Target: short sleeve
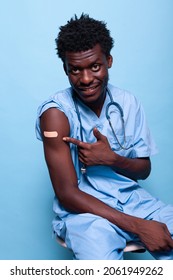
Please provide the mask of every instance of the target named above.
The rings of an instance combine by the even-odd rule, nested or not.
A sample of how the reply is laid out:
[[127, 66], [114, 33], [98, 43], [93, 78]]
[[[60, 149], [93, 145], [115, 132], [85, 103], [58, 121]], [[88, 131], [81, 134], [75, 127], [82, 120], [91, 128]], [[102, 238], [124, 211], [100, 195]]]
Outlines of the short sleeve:
[[40, 105], [37, 111], [37, 116], [35, 128], [36, 132], [36, 135], [37, 139], [42, 141], [42, 135], [40, 127], [40, 118], [43, 113], [47, 110], [51, 108], [56, 108], [62, 111], [63, 111], [62, 106], [56, 102], [51, 99], [47, 101], [46, 101]]
[[149, 157], [153, 155], [158, 153], [158, 149], [157, 148], [154, 140], [152, 136], [149, 128], [147, 122], [145, 114], [143, 107], [139, 101], [138, 104], [136, 112], [135, 122], [134, 141], [134, 156], [137, 157]]

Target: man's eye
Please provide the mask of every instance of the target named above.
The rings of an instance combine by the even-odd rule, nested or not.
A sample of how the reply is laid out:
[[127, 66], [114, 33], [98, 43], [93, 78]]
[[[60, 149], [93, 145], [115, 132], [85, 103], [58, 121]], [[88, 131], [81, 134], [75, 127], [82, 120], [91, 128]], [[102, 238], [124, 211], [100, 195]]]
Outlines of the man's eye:
[[94, 64], [92, 67], [92, 71], [96, 72], [100, 70], [100, 65], [98, 64]]
[[72, 68], [70, 72], [73, 74], [79, 74], [80, 70], [76, 68], [73, 68], [73, 70]]

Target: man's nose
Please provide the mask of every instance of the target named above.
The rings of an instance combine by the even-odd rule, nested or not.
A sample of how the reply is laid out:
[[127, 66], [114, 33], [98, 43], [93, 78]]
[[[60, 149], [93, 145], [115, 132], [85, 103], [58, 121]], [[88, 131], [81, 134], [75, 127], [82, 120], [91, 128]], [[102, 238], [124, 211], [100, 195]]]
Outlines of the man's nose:
[[93, 80], [93, 76], [91, 71], [89, 70], [83, 70], [81, 74], [80, 81], [82, 84], [86, 84], [86, 85], [90, 84]]

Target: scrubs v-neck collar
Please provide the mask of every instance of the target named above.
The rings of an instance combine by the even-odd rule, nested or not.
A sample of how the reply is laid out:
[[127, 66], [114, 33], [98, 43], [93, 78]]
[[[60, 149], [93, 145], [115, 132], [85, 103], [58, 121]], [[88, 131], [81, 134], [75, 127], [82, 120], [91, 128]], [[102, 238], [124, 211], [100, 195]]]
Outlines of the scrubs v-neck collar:
[[101, 111], [100, 116], [96, 116], [98, 115], [84, 103], [77, 97], [76, 96], [77, 105], [79, 108], [79, 112], [80, 110], [80, 109], [84, 109], [86, 113], [87, 111], [88, 113], [88, 114], [92, 119], [94, 121], [98, 122], [102, 122], [103, 119], [105, 119], [105, 115], [106, 109], [107, 104], [110, 102], [110, 98], [106, 90], [106, 95]]

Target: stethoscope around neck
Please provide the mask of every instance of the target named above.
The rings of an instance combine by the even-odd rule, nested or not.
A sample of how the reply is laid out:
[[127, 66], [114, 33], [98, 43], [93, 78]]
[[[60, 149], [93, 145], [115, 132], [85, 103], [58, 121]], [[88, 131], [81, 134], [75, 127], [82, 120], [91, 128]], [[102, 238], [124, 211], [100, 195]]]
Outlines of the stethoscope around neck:
[[[114, 151], [126, 150], [130, 149], [133, 145], [127, 146], [125, 128], [124, 119], [124, 115], [122, 107], [116, 102], [113, 99], [113, 97], [109, 88], [107, 86], [106, 90], [109, 96], [110, 100], [110, 102], [106, 105], [105, 114], [108, 121], [114, 137], [119, 147], [118, 148], [114, 148]], [[111, 106], [115, 106], [117, 110], [118, 109], [120, 116], [122, 126], [123, 136], [123, 143], [121, 143], [116, 134], [112, 124], [109, 112], [109, 110]], [[84, 141], [83, 132], [82, 133], [83, 128], [78, 105], [77, 100], [75, 93], [72, 94], [72, 95], [76, 111], [77, 115], [80, 125], [80, 137], [82, 142]], [[86, 165], [82, 166], [81, 171], [82, 173], [86, 173]]]
[[[122, 107], [116, 102], [114, 101], [111, 93], [109, 88], [107, 86], [107, 91], [110, 98], [110, 102], [108, 103], [106, 107], [105, 114], [110, 126], [115, 139], [116, 139], [117, 143], [119, 146], [120, 147], [113, 149], [116, 151], [123, 150], [127, 150], [131, 148], [132, 146], [131, 144], [128, 148], [127, 146], [126, 137], [125, 128], [124, 119], [124, 115]], [[119, 110], [122, 127], [123, 137], [123, 144], [121, 144], [116, 134], [111, 121], [109, 112], [110, 106], [114, 106]]]

